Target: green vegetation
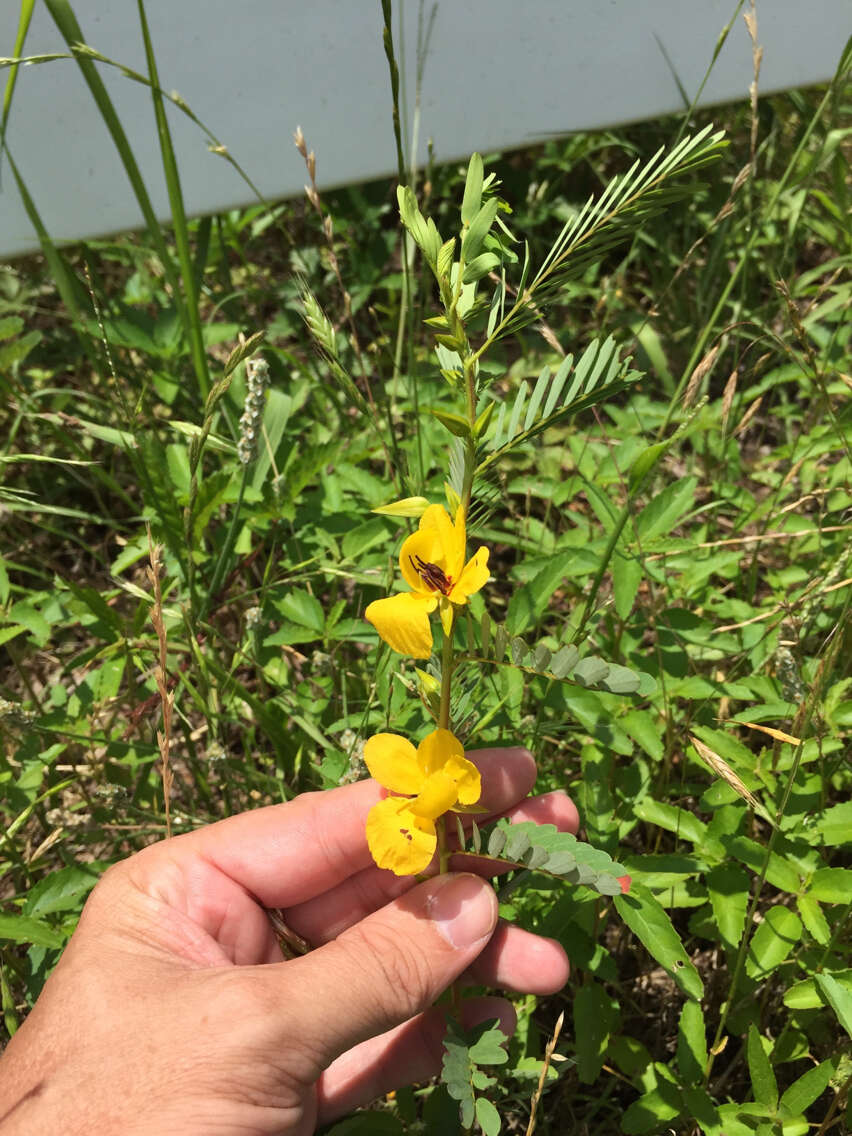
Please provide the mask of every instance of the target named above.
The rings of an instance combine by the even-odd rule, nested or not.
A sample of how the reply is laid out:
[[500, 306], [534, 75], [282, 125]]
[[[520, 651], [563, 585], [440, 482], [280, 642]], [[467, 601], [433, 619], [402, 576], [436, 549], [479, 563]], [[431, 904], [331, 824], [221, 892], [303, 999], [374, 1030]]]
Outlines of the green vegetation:
[[[540, 791], [565, 787], [577, 801], [587, 839], [626, 867], [634, 882], [628, 895], [599, 894], [530, 872], [502, 883], [503, 916], [563, 941], [574, 965], [570, 985], [556, 998], [519, 1000], [520, 1027], [490, 1094], [508, 1131], [524, 1131], [556, 1017], [567, 1019], [535, 1113], [538, 1134], [679, 1132], [723, 1136], [842, 1132], [851, 1078], [852, 1005], [849, 730], [851, 726], [850, 267], [847, 52], [829, 88], [791, 93], [713, 112], [728, 141], [715, 163], [685, 173], [687, 196], [627, 217], [617, 236], [579, 251], [535, 320], [514, 320], [483, 360], [495, 404], [469, 528], [491, 550], [490, 625], [476, 596], [470, 653], [502, 664], [465, 668], [453, 705], [454, 730], [471, 746], [522, 741], [538, 758]], [[318, 195], [310, 168], [310, 199], [186, 221], [166, 130], [160, 130], [174, 226], [58, 251], [42, 231], [44, 256], [0, 268], [0, 508], [0, 734], [0, 989], [5, 1030], [13, 1032], [40, 990], [102, 868], [166, 833], [362, 776], [359, 747], [377, 729], [416, 734], [424, 721], [415, 666], [384, 648], [361, 613], [392, 584], [392, 550], [412, 522], [370, 511], [400, 497], [442, 498], [451, 440], [452, 327], [439, 327], [434, 275], [402, 234], [394, 185], [384, 182]], [[678, 140], [683, 122], [667, 120], [549, 142], [535, 151], [485, 157], [516, 244], [503, 240], [507, 287], [542, 263], [562, 228], [617, 175]], [[449, 1132], [458, 1106], [426, 1086], [381, 1102], [389, 1132]], [[422, 171], [416, 201], [445, 237], [457, 231], [468, 163]], [[560, 415], [549, 398], [561, 373], [566, 397], [582, 363], [607, 392]], [[501, 294], [498, 261], [478, 258], [480, 297]], [[155, 112], [165, 122], [150, 49]], [[97, 64], [81, 53], [97, 98]], [[696, 113], [688, 128], [694, 136], [712, 117]], [[486, 1035], [482, 1063], [500, 1061]], [[26, 186], [35, 223], [39, 186]]]

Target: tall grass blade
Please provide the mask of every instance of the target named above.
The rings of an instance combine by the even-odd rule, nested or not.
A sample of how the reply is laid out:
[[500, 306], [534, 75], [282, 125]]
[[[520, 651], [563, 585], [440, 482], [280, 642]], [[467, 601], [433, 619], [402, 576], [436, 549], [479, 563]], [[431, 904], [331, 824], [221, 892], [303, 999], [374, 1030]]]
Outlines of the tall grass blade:
[[75, 320], [81, 321], [81, 312], [79, 304], [77, 282], [67, 265], [63, 256], [52, 240], [28, 191], [23, 179], [8, 147], [4, 146], [5, 153], [17, 185], [25, 210], [38, 237], [42, 252], [48, 264], [65, 307]]
[[[2, 157], [5, 146], [6, 129], [17, 78], [18, 64], [12, 64], [6, 83], [3, 100], [2, 113], [0, 120], [0, 168], [2, 168]], [[34, 7], [35, 0], [22, 0], [20, 11], [18, 28], [14, 48], [14, 54], [17, 58], [22, 54]]]
[[[75, 54], [77, 62], [115, 145], [153, 241], [169, 282], [177, 291], [178, 279], [172, 256], [168, 249], [161, 227], [152, 206], [145, 183], [118, 115], [94, 63], [80, 54]], [[43, 0], [59, 30], [72, 52], [76, 44], [84, 42], [84, 36], [68, 0]]]
[[183, 280], [185, 327], [188, 334], [191, 357], [202, 397], [206, 399], [210, 389], [210, 377], [198, 309], [195, 274], [190, 247], [187, 223], [178, 169], [161, 92], [154, 53], [143, 0], [138, 0], [138, 9], [146, 55], [164, 172], [168, 191], [181, 274]]

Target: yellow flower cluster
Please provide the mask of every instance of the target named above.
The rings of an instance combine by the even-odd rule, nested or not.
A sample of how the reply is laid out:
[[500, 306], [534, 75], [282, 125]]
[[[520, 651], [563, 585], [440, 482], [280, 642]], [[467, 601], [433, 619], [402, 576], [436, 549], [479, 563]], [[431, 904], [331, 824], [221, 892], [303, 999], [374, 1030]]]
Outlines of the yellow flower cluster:
[[483, 546], [465, 564], [466, 533], [464, 508], [459, 506], [454, 523], [442, 505], [429, 505], [421, 516], [418, 530], [403, 542], [399, 559], [402, 576], [412, 590], [372, 602], [365, 611], [365, 618], [374, 625], [381, 638], [397, 652], [417, 658], [429, 658], [433, 642], [429, 617], [437, 608], [446, 631], [452, 624], [452, 605], [465, 605], [470, 596], [479, 591], [489, 579], [488, 549]]
[[[415, 748], [406, 738], [384, 732], [367, 740], [363, 757], [372, 776], [393, 794], [375, 805], [369, 814], [366, 827], [367, 842], [377, 866], [401, 875], [415, 874], [427, 868], [437, 848], [436, 820], [448, 812], [472, 811], [481, 793], [480, 773], [465, 757], [462, 744], [448, 729], [437, 728]], [[456, 607], [464, 605], [489, 580], [488, 550], [483, 546], [465, 563], [466, 545], [465, 509], [459, 505], [454, 521], [442, 505], [428, 505], [421, 515], [418, 530], [403, 541], [399, 558], [401, 574], [411, 590], [372, 602], [364, 613], [386, 643], [397, 652], [421, 659], [430, 657], [433, 644], [430, 616], [437, 609], [446, 636], [451, 636]]]
[[416, 748], [406, 739], [396, 734], [382, 733], [371, 737], [365, 744], [364, 759], [370, 773], [380, 784], [393, 793], [405, 795], [387, 797], [372, 808], [367, 818], [366, 833], [369, 847], [377, 865], [402, 876], [422, 872], [429, 865], [437, 846], [436, 819], [448, 811], [464, 811], [478, 800], [481, 792], [481, 778], [478, 770], [465, 756], [461, 742], [448, 730], [439, 728], [430, 733]]

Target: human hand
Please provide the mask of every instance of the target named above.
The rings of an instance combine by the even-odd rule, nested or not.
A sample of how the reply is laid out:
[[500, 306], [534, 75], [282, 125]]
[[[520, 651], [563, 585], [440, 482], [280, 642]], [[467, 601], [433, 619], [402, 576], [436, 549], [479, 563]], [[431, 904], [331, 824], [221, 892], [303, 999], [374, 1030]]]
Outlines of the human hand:
[[[374, 781], [366, 781], [234, 817], [150, 847], [111, 868], [95, 888], [82, 913], [80, 923], [30, 1015], [8, 1046], [0, 1065], [0, 1134], [7, 1136], [34, 1132], [230, 1136], [300, 1136], [401, 1084], [428, 1079], [440, 1069], [443, 1018], [433, 1001], [456, 979], [532, 993], [554, 993], [567, 979], [568, 963], [559, 944], [497, 921], [497, 899], [489, 884], [466, 870], [417, 883], [374, 867], [364, 836], [366, 815], [383, 793]], [[535, 780], [535, 763], [524, 749], [469, 751], [482, 773], [482, 803], [489, 813], [577, 830], [577, 811], [563, 792], [524, 800]], [[287, 925], [317, 949], [285, 962], [265, 908], [281, 908]], [[502, 998], [466, 1001], [466, 1025], [497, 1017], [510, 1034], [515, 1024], [511, 1004]]]

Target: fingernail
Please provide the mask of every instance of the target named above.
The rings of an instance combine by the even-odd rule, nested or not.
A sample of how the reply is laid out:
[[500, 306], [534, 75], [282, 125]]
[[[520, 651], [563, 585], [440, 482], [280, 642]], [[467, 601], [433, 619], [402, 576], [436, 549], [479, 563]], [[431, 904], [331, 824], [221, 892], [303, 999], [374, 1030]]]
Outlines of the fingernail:
[[496, 897], [491, 887], [480, 878], [470, 874], [455, 874], [436, 877], [432, 894], [427, 901], [427, 913], [441, 936], [455, 949], [469, 947], [490, 936], [496, 924], [497, 914]]

